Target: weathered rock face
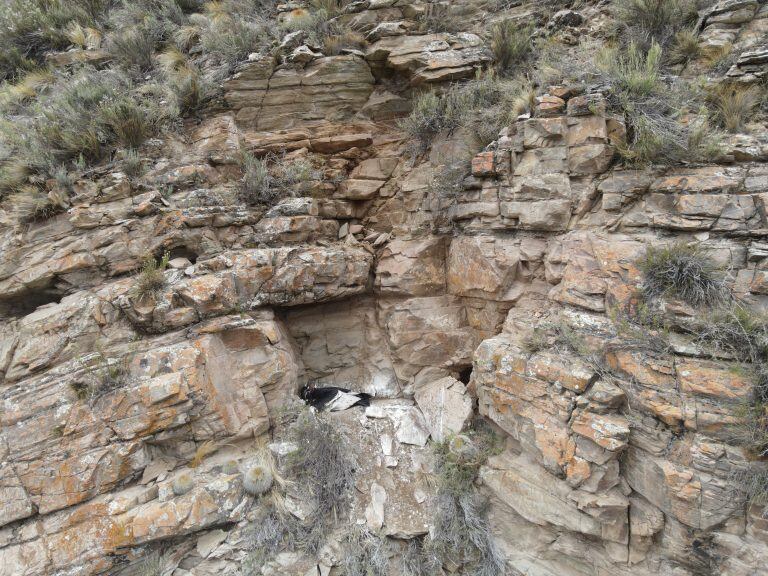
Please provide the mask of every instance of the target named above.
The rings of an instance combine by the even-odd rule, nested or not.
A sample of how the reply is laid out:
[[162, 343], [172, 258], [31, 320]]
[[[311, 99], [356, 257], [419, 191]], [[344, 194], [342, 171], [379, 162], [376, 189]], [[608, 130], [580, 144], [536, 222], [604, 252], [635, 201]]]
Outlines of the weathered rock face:
[[[329, 414], [355, 456], [357, 472], [350, 511], [316, 557], [284, 549], [264, 567], [263, 575], [340, 575], [344, 531], [355, 524], [391, 539], [393, 576], [404, 574], [397, 561], [404, 542], [430, 535], [436, 501], [430, 443], [449, 440], [481, 417], [494, 428], [502, 447], [481, 469], [477, 488], [490, 499], [490, 523], [510, 576], [768, 575], [768, 524], [763, 506], [747, 504], [732, 480], [756, 465], [731, 434], [752, 392], [750, 378], [730, 354], [706, 349], [689, 330], [700, 311], [667, 296], [658, 303], [671, 332], [667, 337], [629, 321], [642, 307], [640, 261], [648, 247], [695, 241], [730, 275], [734, 295], [757, 311], [766, 311], [768, 290], [768, 146], [757, 138], [728, 143], [731, 163], [642, 169], [616, 168], [615, 152], [625, 133], [624, 120], [610, 114], [604, 97], [558, 86], [538, 98], [533, 114], [510, 123], [493, 143], [472, 155], [456, 198], [440, 198], [431, 185], [444, 155], [468, 155], [470, 146], [457, 134], [440, 134], [429, 153], [418, 155], [393, 120], [410, 109], [414, 91], [470, 78], [494, 58], [483, 35], [469, 32], [420, 33], [421, 16], [457, 15], [480, 33], [490, 25], [483, 3], [365, 0], [349, 3], [338, 18], [369, 39], [367, 48], [329, 56], [297, 35], [285, 37], [281, 60], [255, 57], [224, 83], [224, 106], [152, 152], [148, 173], [132, 178], [102, 166], [74, 185], [71, 209], [46, 220], [0, 232], [0, 576], [136, 574], [148, 552], [162, 551], [167, 575], [196, 576], [239, 574], [252, 547], [252, 529], [260, 520], [254, 498], [243, 486], [242, 473], [265, 450], [282, 457], [289, 448], [271, 437], [306, 382], [350, 388], [373, 395], [371, 406]], [[701, 14], [699, 42], [705, 54], [733, 44], [741, 53], [726, 74], [749, 85], [765, 77], [766, 2], [729, 0], [715, 3]], [[240, 202], [238, 160], [244, 151], [310, 163], [315, 174], [268, 208]], [[167, 253], [171, 257], [157, 290], [139, 293], [136, 280], [143, 261]], [[554, 15], [549, 26], [570, 34], [592, 16], [604, 23], [604, 13], [591, 6]], [[506, 16], [533, 22], [538, 8], [507, 1]], [[302, 518], [303, 495], [287, 485], [283, 505]], [[301, 3], [289, 3], [280, 18], [302, 9]]]

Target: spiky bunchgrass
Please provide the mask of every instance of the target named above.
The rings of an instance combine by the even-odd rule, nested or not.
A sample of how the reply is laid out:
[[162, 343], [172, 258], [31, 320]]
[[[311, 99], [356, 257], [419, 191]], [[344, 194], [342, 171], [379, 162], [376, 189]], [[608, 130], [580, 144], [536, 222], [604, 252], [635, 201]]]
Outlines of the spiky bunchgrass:
[[646, 49], [655, 43], [665, 47], [672, 41], [676, 32], [685, 27], [695, 23], [697, 18], [696, 0], [618, 0], [615, 4], [615, 11], [617, 18], [624, 26], [629, 40], [640, 43]]
[[74, 21], [68, 25], [66, 33], [68, 38], [73, 45], [83, 49], [94, 49], [99, 48], [102, 40], [102, 34], [98, 29], [91, 27], [82, 25], [78, 22]]
[[219, 448], [213, 440], [208, 440], [197, 446], [197, 447], [193, 456], [189, 463], [189, 468], [197, 468], [203, 461], [206, 457], [214, 453]]
[[165, 271], [170, 259], [170, 253], [166, 252], [158, 261], [153, 256], [149, 256], [145, 259], [140, 271], [136, 278], [134, 289], [134, 296], [139, 299], [146, 297], [154, 296], [158, 292], [166, 285]]
[[408, 117], [401, 120], [398, 125], [416, 144], [419, 151], [424, 151], [441, 131], [452, 132], [463, 126], [474, 137], [476, 145], [481, 148], [497, 138], [501, 129], [509, 124], [521, 113], [531, 106], [531, 98], [536, 96], [529, 82], [519, 79], [503, 79], [492, 73], [478, 75], [476, 79], [465, 84], [454, 85], [441, 95], [431, 91], [422, 93], [415, 98], [412, 110]]
[[686, 64], [691, 61], [696, 60], [702, 53], [698, 37], [694, 29], [684, 29], [676, 33], [669, 51], [669, 59], [671, 63], [678, 64]]
[[124, 147], [132, 149], [138, 149], [152, 131], [146, 110], [137, 104], [132, 97], [119, 97], [102, 103], [98, 110], [101, 121], [114, 136], [117, 142]]
[[14, 79], [24, 72], [39, 67], [43, 62], [47, 52], [67, 48], [71, 43], [68, 33], [68, 27], [74, 23], [85, 28], [95, 28], [111, 3], [110, 0], [4, 0], [0, 5], [0, 81], [7, 79]]
[[9, 224], [14, 225], [26, 224], [47, 219], [65, 210], [67, 205], [66, 197], [60, 193], [48, 192], [36, 186], [26, 185], [20, 188], [18, 192], [9, 195], [5, 202], [9, 208], [8, 212]]
[[759, 104], [761, 95], [758, 88], [753, 86], [747, 88], [733, 85], [723, 84], [712, 90], [709, 96], [709, 100], [715, 113], [715, 117], [719, 124], [729, 132], [734, 133], [743, 132], [748, 121], [752, 119]]
[[494, 56], [496, 68], [500, 73], [506, 75], [524, 66], [532, 52], [533, 45], [531, 37], [534, 28], [530, 25], [524, 26], [510, 20], [503, 20], [493, 26], [491, 32], [491, 49]]
[[271, 206], [284, 197], [293, 196], [299, 187], [312, 180], [318, 180], [321, 176], [306, 159], [290, 159], [269, 155], [263, 158], [259, 158], [248, 152], [244, 152], [242, 160], [243, 170], [240, 193], [241, 199], [248, 204], [256, 206]]
[[15, 105], [21, 104], [28, 100], [35, 98], [40, 91], [52, 84], [55, 78], [53, 73], [48, 68], [40, 68], [26, 73], [16, 81], [4, 84], [0, 90], [0, 110], [7, 110]]
[[323, 43], [323, 50], [326, 55], [338, 55], [345, 49], [351, 49], [362, 50], [366, 48], [367, 42], [364, 36], [359, 33], [351, 31], [346, 31], [339, 34], [330, 35], [324, 38]]
[[725, 303], [731, 298], [724, 276], [712, 262], [703, 249], [696, 245], [676, 244], [660, 248], [651, 247], [647, 249], [644, 259], [638, 263], [643, 275], [643, 291], [647, 300], [667, 296], [676, 297], [695, 307], [711, 307]]
[[623, 51], [610, 49], [601, 52], [598, 64], [611, 77], [612, 83], [627, 99], [645, 98], [659, 91], [660, 87], [660, 74], [662, 51], [660, 45], [654, 43], [648, 51], [644, 52], [638, 44], [632, 43]]
[[350, 3], [350, 0], [310, 0], [309, 4], [314, 11], [323, 11], [327, 18], [333, 18], [341, 13], [346, 5]]

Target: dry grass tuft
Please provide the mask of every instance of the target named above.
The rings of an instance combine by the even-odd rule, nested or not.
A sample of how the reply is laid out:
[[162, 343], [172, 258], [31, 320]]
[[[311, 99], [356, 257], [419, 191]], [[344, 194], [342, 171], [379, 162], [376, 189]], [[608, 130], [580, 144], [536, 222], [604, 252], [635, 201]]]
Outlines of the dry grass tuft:
[[760, 103], [760, 93], [757, 87], [747, 88], [724, 84], [714, 89], [708, 97], [715, 114], [715, 118], [721, 126], [731, 133], [739, 133], [744, 131], [747, 122], [752, 119], [757, 108]]

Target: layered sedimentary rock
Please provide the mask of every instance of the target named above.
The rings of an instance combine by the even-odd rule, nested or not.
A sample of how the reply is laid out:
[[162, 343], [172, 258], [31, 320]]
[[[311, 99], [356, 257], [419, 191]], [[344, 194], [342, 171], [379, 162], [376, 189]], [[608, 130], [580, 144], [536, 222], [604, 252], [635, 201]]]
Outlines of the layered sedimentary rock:
[[[481, 469], [478, 489], [490, 499], [490, 524], [511, 576], [761, 575], [768, 564], [768, 527], [762, 506], [748, 504], [732, 480], [755, 463], [730, 435], [729, 426], [739, 421], [752, 384], [731, 355], [709, 351], [686, 329], [700, 312], [671, 297], [662, 298], [661, 311], [674, 333], [662, 347], [652, 332], [635, 333], [622, 319], [638, 307], [642, 273], [637, 264], [649, 247], [695, 240], [731, 276], [734, 294], [758, 311], [766, 308], [768, 155], [759, 142], [727, 143], [730, 163], [634, 169], [616, 167], [615, 152], [625, 133], [624, 119], [610, 114], [604, 96], [556, 87], [540, 97], [531, 116], [511, 121], [488, 147], [473, 155], [454, 199], [439, 198], [432, 184], [447, 152], [461, 156], [468, 148], [460, 134], [441, 134], [429, 152], [419, 154], [392, 118], [408, 110], [415, 89], [470, 78], [492, 58], [487, 43], [476, 33], [419, 34], [416, 19], [428, 9], [421, 3], [375, 0], [350, 3], [340, 17], [368, 37], [370, 47], [333, 56], [291, 49], [283, 65], [270, 58], [245, 62], [224, 85], [225, 107], [186, 129], [183, 139], [151, 151], [149, 172], [137, 179], [104, 167], [75, 183], [72, 207], [50, 219], [0, 233], [0, 576], [131, 574], [149, 552], [160, 550], [173, 576], [237, 574], [250, 550], [249, 532], [258, 518], [241, 476], [260, 449], [283, 453], [270, 434], [306, 382], [347, 387], [373, 395], [372, 406], [329, 415], [346, 436], [359, 464], [351, 511], [339, 524], [365, 526], [399, 546], [430, 533], [436, 485], [428, 445], [463, 433], [477, 416], [494, 428], [500, 448]], [[718, 1], [699, 22], [701, 45], [710, 50], [725, 42], [748, 48], [727, 74], [752, 84], [762, 73], [766, 3]], [[308, 160], [317, 172], [295, 194], [263, 209], [241, 201], [237, 160], [245, 152]], [[268, 563], [264, 574], [338, 574], [342, 564], [339, 529], [316, 558], [286, 550]], [[169, 253], [161, 287], [149, 295], [137, 291], [137, 276], [148, 255], [158, 259]], [[301, 511], [302, 494], [287, 488], [288, 504]], [[531, 8], [509, 5], [512, 17], [531, 18]], [[583, 20], [562, 14], [561, 26], [578, 27]], [[180, 476], [192, 478], [188, 492], [174, 489]]]

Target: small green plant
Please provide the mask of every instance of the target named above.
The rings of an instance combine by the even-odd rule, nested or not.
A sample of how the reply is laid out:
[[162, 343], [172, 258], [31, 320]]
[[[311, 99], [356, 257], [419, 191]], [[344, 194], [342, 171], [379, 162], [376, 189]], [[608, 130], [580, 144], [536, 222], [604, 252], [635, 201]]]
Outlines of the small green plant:
[[676, 297], [695, 307], [712, 307], [727, 302], [730, 295], [723, 275], [707, 256], [703, 249], [695, 245], [677, 244], [660, 248], [648, 247], [644, 259], [637, 264], [643, 273], [643, 291], [645, 298], [650, 300], [666, 296]]
[[491, 31], [491, 49], [493, 53], [497, 71], [502, 75], [506, 75], [518, 68], [523, 67], [532, 53], [533, 45], [531, 38], [533, 27], [529, 25], [523, 26], [511, 20], [502, 20], [494, 25]]
[[144, 166], [140, 153], [134, 149], [128, 149], [123, 152], [122, 167], [123, 172], [128, 176], [132, 178], [136, 178], [140, 176], [144, 173]]
[[653, 44], [647, 52], [643, 52], [637, 44], [631, 43], [624, 53], [608, 50], [602, 53], [600, 64], [609, 74], [615, 87], [619, 90], [623, 97], [629, 100], [648, 97], [659, 91], [660, 73], [662, 50], [659, 44]]
[[162, 257], [158, 260], [151, 256], [146, 258], [136, 279], [134, 288], [135, 296], [140, 299], [146, 297], [153, 296], [166, 285], [166, 279], [164, 273], [168, 265], [170, 258], [170, 252], [165, 252]]

